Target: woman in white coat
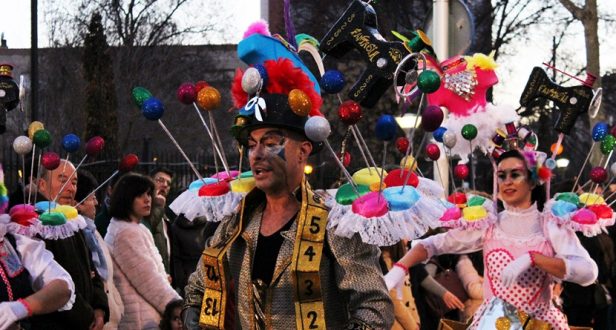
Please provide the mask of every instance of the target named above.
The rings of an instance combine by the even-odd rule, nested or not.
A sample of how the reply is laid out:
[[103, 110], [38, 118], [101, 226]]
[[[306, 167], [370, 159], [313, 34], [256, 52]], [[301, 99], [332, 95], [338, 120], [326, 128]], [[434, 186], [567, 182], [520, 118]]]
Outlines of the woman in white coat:
[[111, 196], [110, 207], [110, 214], [112, 218], [105, 239], [112, 256], [115, 272], [113, 277], [124, 304], [124, 313], [120, 320], [119, 329], [157, 329], [166, 305], [173, 300], [181, 299], [171, 286], [164, 268], [161, 257], [154, 244], [153, 237], [147, 228], [140, 223], [142, 218], [150, 214], [154, 184], [149, 178], [138, 174], [126, 174], [117, 183]]

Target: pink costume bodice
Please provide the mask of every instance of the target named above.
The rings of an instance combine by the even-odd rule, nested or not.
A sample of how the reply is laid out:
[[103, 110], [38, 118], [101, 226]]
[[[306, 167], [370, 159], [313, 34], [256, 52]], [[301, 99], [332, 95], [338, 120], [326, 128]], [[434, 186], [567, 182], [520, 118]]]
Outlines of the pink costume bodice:
[[518, 257], [530, 251], [535, 251], [547, 256], [554, 256], [555, 253], [544, 232], [545, 228], [526, 237], [516, 237], [504, 233], [497, 224], [491, 226], [486, 232], [483, 245], [484, 263], [485, 267], [484, 274], [484, 302], [475, 315], [475, 320], [469, 329], [476, 329], [479, 321], [478, 317], [483, 312], [491, 298], [495, 296], [511, 304], [535, 318], [550, 323], [554, 329], [569, 329], [565, 316], [551, 303], [552, 291], [554, 281], [551, 275], [536, 267], [532, 266], [520, 275], [517, 281], [510, 287], [505, 287], [501, 282], [501, 273], [506, 266]]

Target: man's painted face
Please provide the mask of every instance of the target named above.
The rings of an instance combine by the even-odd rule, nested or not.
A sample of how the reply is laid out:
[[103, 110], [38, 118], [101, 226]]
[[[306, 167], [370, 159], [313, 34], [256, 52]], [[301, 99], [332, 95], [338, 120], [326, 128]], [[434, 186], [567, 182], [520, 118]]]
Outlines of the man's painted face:
[[262, 128], [251, 131], [248, 141], [248, 154], [250, 166], [255, 180], [256, 186], [260, 189], [266, 192], [280, 192], [288, 188], [288, 180], [287, 176], [291, 173], [295, 173], [295, 163], [292, 159], [296, 159], [299, 152], [298, 142], [290, 139], [285, 131], [275, 128]]

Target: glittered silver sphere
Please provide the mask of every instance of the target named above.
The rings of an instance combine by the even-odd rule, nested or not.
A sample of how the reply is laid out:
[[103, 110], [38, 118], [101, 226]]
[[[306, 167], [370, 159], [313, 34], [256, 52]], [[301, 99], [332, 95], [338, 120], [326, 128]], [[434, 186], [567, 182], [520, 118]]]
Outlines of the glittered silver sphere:
[[250, 67], [243, 73], [241, 85], [243, 90], [249, 95], [255, 95], [258, 91], [260, 87], [261, 81], [261, 76], [258, 70], [254, 67]]
[[454, 147], [456, 145], [457, 139], [456, 135], [454, 132], [448, 131], [444, 131], [442, 139], [443, 139], [443, 143], [446, 147], [450, 149]]
[[24, 155], [28, 153], [32, 150], [32, 141], [29, 137], [25, 136], [19, 136], [14, 140], [13, 144], [13, 148], [17, 154]]
[[313, 116], [308, 119], [304, 126], [306, 135], [311, 141], [318, 142], [322, 142], [327, 139], [331, 132], [331, 128], [329, 123], [327, 119], [321, 116]]

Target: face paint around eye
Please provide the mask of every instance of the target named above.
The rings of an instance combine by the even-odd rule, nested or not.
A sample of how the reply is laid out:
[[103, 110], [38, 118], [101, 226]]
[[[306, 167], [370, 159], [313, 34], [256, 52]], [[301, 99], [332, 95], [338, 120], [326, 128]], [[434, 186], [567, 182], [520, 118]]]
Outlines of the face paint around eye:
[[497, 179], [499, 183], [504, 183], [507, 179], [509, 176], [514, 183], [518, 183], [522, 181], [526, 178], [526, 174], [524, 170], [520, 169], [510, 169], [508, 170], [499, 170], [497, 174]]

